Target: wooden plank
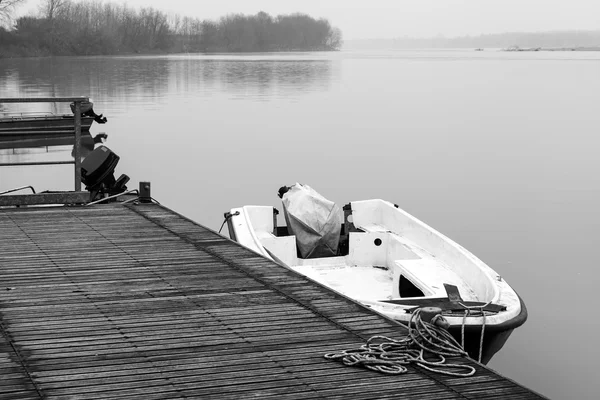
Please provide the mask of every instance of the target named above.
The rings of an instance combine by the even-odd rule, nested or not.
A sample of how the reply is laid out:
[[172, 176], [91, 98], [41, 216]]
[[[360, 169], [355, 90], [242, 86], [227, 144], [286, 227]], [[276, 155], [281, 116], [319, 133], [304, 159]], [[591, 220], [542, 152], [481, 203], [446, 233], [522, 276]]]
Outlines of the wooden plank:
[[[57, 193], [47, 193], [25, 194], [17, 194], [13, 195], [9, 194], [0, 196], [0, 206], [26, 206], [45, 204], [84, 204], [88, 202], [90, 196], [89, 192], [61, 192]], [[20, 165], [25, 165], [24, 163], [20, 163]]]

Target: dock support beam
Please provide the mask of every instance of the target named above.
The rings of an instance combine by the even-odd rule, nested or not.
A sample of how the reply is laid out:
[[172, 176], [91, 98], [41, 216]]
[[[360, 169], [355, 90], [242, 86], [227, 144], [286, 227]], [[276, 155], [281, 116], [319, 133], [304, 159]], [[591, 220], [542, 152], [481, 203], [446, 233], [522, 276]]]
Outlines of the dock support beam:
[[74, 101], [75, 109], [75, 133], [74, 154], [75, 168], [75, 191], [81, 191], [81, 101]]

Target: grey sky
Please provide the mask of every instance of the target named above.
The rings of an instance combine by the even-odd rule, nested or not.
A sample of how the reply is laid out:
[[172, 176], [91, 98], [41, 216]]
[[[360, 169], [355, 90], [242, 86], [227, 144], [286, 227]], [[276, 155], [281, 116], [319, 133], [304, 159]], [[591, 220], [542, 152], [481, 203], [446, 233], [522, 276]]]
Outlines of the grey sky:
[[[216, 19], [229, 13], [255, 13], [262, 10], [272, 15], [295, 12], [303, 12], [315, 17], [324, 17], [343, 31], [345, 39], [373, 38], [389, 38], [403, 36], [428, 37], [440, 34], [446, 36], [472, 35], [513, 31], [576, 30], [600, 29], [600, 0], [114, 0], [136, 7], [150, 6], [164, 11], [206, 19]], [[23, 9], [32, 9], [43, 0], [30, 0]]]

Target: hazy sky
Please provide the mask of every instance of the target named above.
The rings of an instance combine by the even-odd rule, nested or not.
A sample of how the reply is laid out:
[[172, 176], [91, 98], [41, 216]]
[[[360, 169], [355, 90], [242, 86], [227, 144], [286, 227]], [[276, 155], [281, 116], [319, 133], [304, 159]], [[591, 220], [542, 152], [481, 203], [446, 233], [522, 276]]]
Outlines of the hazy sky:
[[[426, 37], [440, 35], [449, 36], [472, 35], [513, 31], [535, 31], [573, 29], [589, 30], [600, 29], [600, 0], [113, 0], [113, 2], [124, 2], [133, 7], [151, 6], [164, 11], [206, 19], [216, 19], [229, 13], [255, 13], [262, 10], [272, 15], [296, 12], [303, 12], [315, 17], [326, 17], [333, 25], [342, 29], [345, 39], [374, 38], [388, 38], [404, 36]], [[44, 0], [29, 0], [24, 9], [31, 9]]]

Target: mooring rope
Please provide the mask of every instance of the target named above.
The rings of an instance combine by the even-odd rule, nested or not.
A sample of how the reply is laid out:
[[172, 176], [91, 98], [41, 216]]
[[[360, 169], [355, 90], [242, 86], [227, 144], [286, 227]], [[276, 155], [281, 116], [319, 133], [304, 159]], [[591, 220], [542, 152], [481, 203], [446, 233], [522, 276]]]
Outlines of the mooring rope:
[[240, 214], [239, 210], [238, 212], [237, 210], [236, 212], [232, 214], [233, 213], [228, 212], [224, 214], [224, 220], [218, 232], [220, 234], [224, 226], [230, 218], [231, 218]]
[[481, 363], [483, 350], [483, 344], [485, 331], [486, 321], [486, 311], [483, 309], [491, 303], [491, 301], [481, 306], [474, 306], [470, 307], [463, 304], [463, 303], [459, 302], [458, 304], [465, 308], [465, 312], [463, 318], [461, 329], [461, 344], [464, 349], [464, 336], [465, 338], [464, 332], [466, 321], [466, 317], [471, 315], [471, 311], [475, 310], [480, 312], [482, 317], [482, 328], [480, 338], [478, 357], [478, 362]]
[[465, 337], [465, 333], [466, 319], [470, 314], [470, 309], [468, 308], [466, 308], [463, 318], [461, 326], [461, 347], [464, 348]]
[[[344, 365], [353, 366], [359, 366], [382, 373], [393, 374], [405, 374], [408, 370], [406, 366], [412, 363], [431, 372], [453, 376], [466, 377], [474, 375], [476, 371], [473, 366], [467, 365], [447, 363], [445, 357], [462, 357], [468, 355], [462, 346], [444, 329], [432, 323], [425, 322], [421, 317], [421, 309], [417, 309], [412, 313], [408, 328], [408, 336], [401, 339], [395, 339], [379, 335], [369, 338], [366, 343], [356, 349], [344, 350], [338, 353], [330, 353], [323, 355], [327, 359], [341, 361]], [[468, 372], [453, 372], [448, 369], [461, 369]], [[425, 359], [426, 355], [438, 358], [430, 359]]]

